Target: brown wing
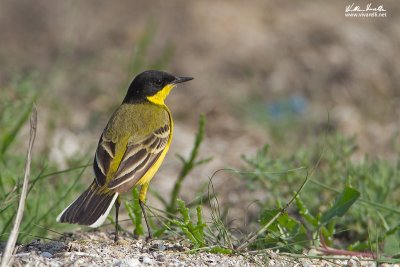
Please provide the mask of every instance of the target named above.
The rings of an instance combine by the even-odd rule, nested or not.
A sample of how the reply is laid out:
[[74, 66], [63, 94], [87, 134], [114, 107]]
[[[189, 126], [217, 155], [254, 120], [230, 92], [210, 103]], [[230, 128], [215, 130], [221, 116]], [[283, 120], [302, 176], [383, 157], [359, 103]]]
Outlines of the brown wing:
[[129, 144], [118, 168], [113, 178], [108, 185], [108, 189], [114, 189], [128, 183], [132, 185], [136, 184], [146, 173], [157, 160], [160, 156], [167, 145], [170, 134], [170, 128], [168, 123], [145, 138], [138, 142]]
[[[114, 189], [126, 184], [129, 183], [130, 185], [135, 184], [143, 177], [160, 156], [167, 145], [170, 134], [170, 126], [166, 124], [139, 141], [132, 143], [128, 143], [126, 150], [118, 168], [112, 179], [108, 185], [108, 189]], [[115, 149], [115, 144], [110, 141], [106, 141], [102, 140], [99, 144], [96, 154], [94, 167], [96, 176], [96, 182], [101, 185], [105, 185], [107, 174], [110, 164], [114, 157]]]
[[114, 158], [115, 156], [115, 152], [116, 144], [109, 140], [106, 140], [102, 135], [100, 138], [95, 155], [93, 167], [95, 175], [95, 180], [98, 185], [101, 186], [105, 185], [106, 181], [106, 177], [110, 167], [111, 162]]

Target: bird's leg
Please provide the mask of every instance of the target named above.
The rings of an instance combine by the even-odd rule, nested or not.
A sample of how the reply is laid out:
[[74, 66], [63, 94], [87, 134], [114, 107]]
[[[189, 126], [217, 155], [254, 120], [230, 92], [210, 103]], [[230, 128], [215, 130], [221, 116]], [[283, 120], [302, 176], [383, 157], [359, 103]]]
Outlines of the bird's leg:
[[118, 233], [118, 227], [119, 229], [118, 220], [119, 209], [121, 202], [120, 197], [118, 196], [116, 201], [115, 204], [115, 236], [114, 241], [117, 242], [119, 238]]
[[146, 197], [147, 190], [149, 185], [149, 183], [146, 183], [142, 185], [139, 196], [139, 203], [145, 220], [148, 232], [148, 236], [146, 239], [148, 240], [152, 238], [151, 232], [148, 221], [144, 205]]
[[145, 239], [148, 240], [152, 239], [152, 236], [148, 221], [144, 206], [144, 203], [140, 200], [139, 199], [139, 203], [142, 210], [148, 231], [148, 237]]

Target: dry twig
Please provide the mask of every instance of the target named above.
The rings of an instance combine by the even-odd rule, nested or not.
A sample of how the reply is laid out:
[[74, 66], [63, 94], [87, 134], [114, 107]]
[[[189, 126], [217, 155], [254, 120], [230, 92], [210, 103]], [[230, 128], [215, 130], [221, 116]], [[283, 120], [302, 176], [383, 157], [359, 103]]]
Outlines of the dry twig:
[[17, 212], [15, 219], [13, 228], [8, 239], [7, 244], [4, 251], [1, 263], [1, 267], [5, 267], [10, 265], [11, 259], [19, 233], [19, 229], [22, 219], [24, 211], [25, 206], [25, 202], [28, 190], [28, 185], [30, 173], [31, 157], [32, 150], [36, 135], [37, 119], [37, 111], [34, 105], [32, 112], [30, 122], [30, 133], [29, 144], [27, 154], [23, 184], [21, 195]]

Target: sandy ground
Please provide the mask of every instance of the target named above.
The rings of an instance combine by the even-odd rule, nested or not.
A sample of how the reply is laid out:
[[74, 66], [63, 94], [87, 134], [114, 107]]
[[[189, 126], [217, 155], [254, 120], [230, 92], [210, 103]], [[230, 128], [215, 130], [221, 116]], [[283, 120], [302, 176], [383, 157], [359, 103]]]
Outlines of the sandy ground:
[[[134, 239], [124, 234], [116, 244], [113, 240], [113, 233], [107, 232], [94, 232], [88, 233], [78, 232], [59, 241], [44, 242], [35, 240], [29, 244], [18, 247], [14, 259], [14, 266], [125, 266], [129, 267], [142, 266], [242, 266], [290, 267], [301, 266], [307, 267], [320, 266], [345, 266], [352, 267], [365, 266], [372, 267], [378, 265], [372, 261], [360, 260], [356, 257], [349, 258], [341, 257], [328, 259], [296, 258], [279, 254], [270, 250], [260, 252], [256, 254], [249, 252], [237, 253], [233, 255], [215, 254], [205, 252], [199, 253], [190, 252], [189, 244], [184, 241], [153, 240], [148, 242]], [[393, 267], [398, 265], [383, 264], [379, 266]]]

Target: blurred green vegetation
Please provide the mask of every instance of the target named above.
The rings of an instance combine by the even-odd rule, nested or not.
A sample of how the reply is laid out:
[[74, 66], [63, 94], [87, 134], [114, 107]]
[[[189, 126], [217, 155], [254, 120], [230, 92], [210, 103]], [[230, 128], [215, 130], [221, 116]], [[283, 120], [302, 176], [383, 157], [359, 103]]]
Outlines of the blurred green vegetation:
[[[38, 88], [34, 77], [29, 76], [24, 79], [17, 79], [1, 89], [0, 105], [1, 109], [0, 124], [1, 131], [0, 138], [0, 229], [0, 240], [6, 240], [10, 231], [17, 208], [19, 199], [19, 194], [22, 188], [22, 179], [24, 172], [25, 161], [28, 138], [26, 129], [33, 104], [40, 96], [41, 92]], [[24, 216], [20, 229], [19, 241], [27, 241], [33, 238], [49, 236], [49, 228], [55, 225], [55, 219], [57, 214], [66, 203], [63, 200], [70, 191], [83, 189], [81, 183], [78, 178], [82, 175], [77, 175], [78, 170], [81, 174], [84, 167], [69, 168], [63, 171], [58, 171], [54, 163], [49, 159], [48, 148], [43, 148], [40, 155], [34, 147], [31, 175], [28, 194]], [[72, 162], [70, 166], [76, 166], [80, 159], [75, 158], [76, 162]], [[59, 230], [66, 229], [60, 225]]]
[[289, 209], [290, 218], [286, 215], [279, 220], [288, 220], [283, 223], [278, 221], [272, 230], [274, 234], [268, 233], [267, 238], [275, 237], [265, 243], [259, 241], [256, 246], [275, 246], [282, 242], [282, 225], [290, 225], [290, 229], [286, 229], [289, 233], [295, 229], [295, 233], [290, 234], [291, 239], [283, 242], [282, 246], [299, 245], [295, 242], [300, 242], [304, 244], [304, 240], [295, 240], [294, 237], [308, 235], [311, 243], [318, 246], [322, 243], [330, 246], [339, 244], [340, 248], [350, 250], [380, 252], [386, 255], [400, 251], [400, 233], [399, 229], [400, 207], [400, 158], [394, 163], [379, 159], [373, 159], [367, 156], [360, 162], [351, 159], [357, 148], [355, 138], [348, 138], [336, 132], [328, 134], [311, 145], [306, 147], [300, 147], [294, 154], [287, 157], [274, 157], [269, 154], [269, 145], [265, 146], [254, 156], [242, 156], [247, 165], [246, 172], [240, 176], [245, 180], [249, 190], [262, 190], [265, 194], [265, 198], [257, 200], [260, 206], [261, 214], [261, 223], [265, 222], [267, 218], [271, 218], [272, 206], [282, 207], [292, 197], [303, 181], [306, 175], [303, 171], [287, 171], [302, 166], [307, 167], [310, 172], [308, 183], [296, 199], [296, 205]]

